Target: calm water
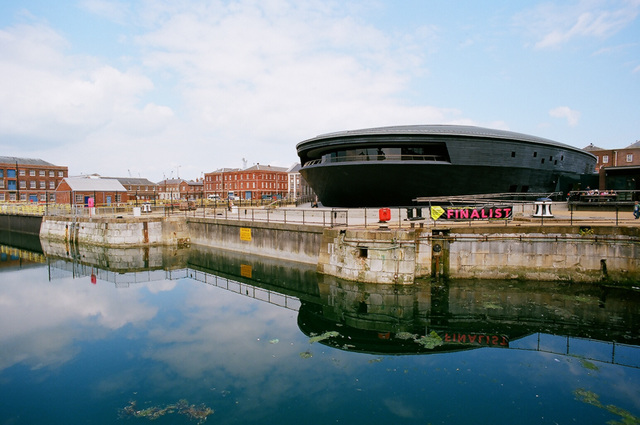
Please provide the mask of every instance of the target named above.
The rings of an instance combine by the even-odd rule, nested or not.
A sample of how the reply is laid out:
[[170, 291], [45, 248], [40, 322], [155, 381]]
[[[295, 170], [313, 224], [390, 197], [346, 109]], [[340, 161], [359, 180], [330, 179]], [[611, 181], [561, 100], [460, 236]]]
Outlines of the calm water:
[[372, 286], [319, 277], [311, 267], [194, 248], [183, 250], [94, 250], [60, 246], [43, 246], [46, 256], [3, 247], [0, 259], [0, 424], [145, 424], [155, 417], [155, 424], [207, 423], [228, 424], [583, 424], [640, 423], [640, 291], [581, 285], [560, 285], [535, 282], [475, 282], [423, 283], [412, 287]]

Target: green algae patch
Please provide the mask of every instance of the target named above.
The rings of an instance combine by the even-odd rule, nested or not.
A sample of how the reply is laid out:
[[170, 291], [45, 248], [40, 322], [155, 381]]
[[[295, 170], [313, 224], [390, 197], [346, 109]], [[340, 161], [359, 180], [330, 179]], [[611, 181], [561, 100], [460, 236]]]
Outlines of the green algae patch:
[[319, 335], [312, 336], [309, 340], [309, 343], [312, 344], [312, 343], [321, 341], [339, 336], [339, 332], [335, 331], [329, 331]]
[[619, 421], [616, 420], [608, 421], [607, 424], [612, 425], [640, 425], [640, 418], [623, 409], [613, 405], [609, 405], [605, 406], [601, 403], [599, 395], [591, 391], [581, 388], [579, 388], [574, 391], [574, 395], [578, 401], [595, 406], [596, 407], [604, 409], [613, 414], [620, 417]]
[[199, 425], [206, 421], [208, 416], [214, 413], [214, 410], [203, 404], [199, 405], [190, 404], [185, 398], [176, 403], [163, 406], [152, 406], [142, 409], [137, 409], [137, 401], [132, 401], [125, 407], [121, 411], [121, 417], [126, 417], [145, 418], [151, 420], [155, 420], [166, 415], [176, 413], [185, 416], [191, 420], [195, 420]]
[[395, 338], [402, 340], [416, 339], [418, 335], [407, 332], [398, 332], [397, 334], [396, 332]]
[[431, 331], [431, 333], [418, 339], [415, 339], [415, 342], [419, 344], [428, 349], [432, 349], [438, 346], [443, 345], [443, 340], [435, 331]]
[[304, 359], [312, 358], [313, 356], [312, 352], [306, 351], [304, 352], [299, 353], [299, 356]]
[[580, 362], [583, 368], [590, 370], [597, 371], [599, 370], [598, 366], [597, 366], [593, 363], [585, 359], [581, 359]]

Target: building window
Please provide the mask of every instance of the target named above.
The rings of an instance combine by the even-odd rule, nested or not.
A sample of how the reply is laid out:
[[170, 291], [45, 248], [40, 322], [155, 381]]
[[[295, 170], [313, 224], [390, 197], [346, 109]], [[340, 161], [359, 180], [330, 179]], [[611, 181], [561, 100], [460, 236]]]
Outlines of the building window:
[[4, 180], [0, 180], [0, 188], [4, 188], [5, 186]]
[[75, 203], [78, 204], [82, 204], [84, 200], [83, 195], [81, 194], [76, 194], [75, 197]]
[[0, 169], [0, 178], [3, 178], [4, 176], [4, 169]]
[[7, 177], [10, 178], [15, 178], [16, 176], [16, 170], [12, 169], [8, 169], [7, 172]]
[[40, 181], [39, 184], [39, 188], [42, 189], [46, 189], [46, 182], [44, 181]]
[[22, 180], [23, 181], [20, 181], [19, 185], [20, 189], [26, 189], [26, 181]]
[[45, 175], [45, 170], [39, 170], [39, 176], [40, 176], [44, 177]]
[[19, 170], [19, 176], [25, 176], [26, 174], [25, 175], [25, 170]]
[[50, 181], [49, 184], [49, 188], [51, 189], [55, 189], [55, 183], [54, 181]]
[[58, 171], [58, 177], [63, 177], [63, 171]]
[[607, 155], [603, 155], [602, 160], [603, 163], [606, 164], [609, 162], [609, 156]]
[[36, 174], [36, 170], [30, 170], [30, 171], [29, 175], [31, 176], [35, 176]]
[[55, 177], [55, 172], [53, 171], [49, 171], [49, 177]]
[[5, 195], [4, 193], [0, 193], [0, 201], [5, 201]]
[[633, 154], [627, 154], [626, 157], [626, 162], [633, 162]]
[[29, 183], [30, 189], [35, 189], [36, 187], [36, 181], [30, 181]]

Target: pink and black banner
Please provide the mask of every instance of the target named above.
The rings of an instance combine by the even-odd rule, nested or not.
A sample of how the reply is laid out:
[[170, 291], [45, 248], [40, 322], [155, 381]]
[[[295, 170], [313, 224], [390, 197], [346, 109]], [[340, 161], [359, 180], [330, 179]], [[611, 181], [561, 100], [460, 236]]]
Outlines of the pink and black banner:
[[436, 206], [431, 206], [431, 218], [434, 220], [448, 220], [459, 221], [482, 220], [508, 220], [513, 218], [513, 206], [466, 206], [458, 207]]

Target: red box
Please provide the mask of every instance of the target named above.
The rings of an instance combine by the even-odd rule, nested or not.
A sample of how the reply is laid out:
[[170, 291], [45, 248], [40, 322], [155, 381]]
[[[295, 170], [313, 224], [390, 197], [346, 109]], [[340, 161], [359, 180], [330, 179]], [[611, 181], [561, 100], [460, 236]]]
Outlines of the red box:
[[391, 212], [389, 208], [380, 208], [379, 211], [379, 222], [386, 222], [390, 220], [391, 218]]

